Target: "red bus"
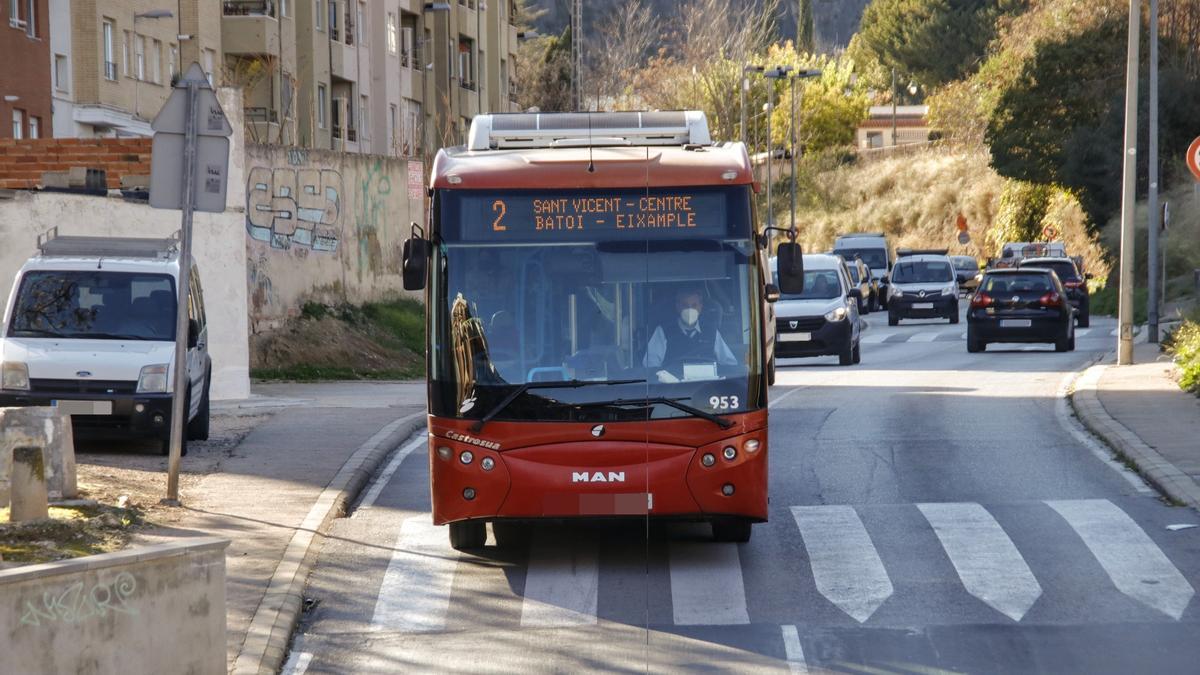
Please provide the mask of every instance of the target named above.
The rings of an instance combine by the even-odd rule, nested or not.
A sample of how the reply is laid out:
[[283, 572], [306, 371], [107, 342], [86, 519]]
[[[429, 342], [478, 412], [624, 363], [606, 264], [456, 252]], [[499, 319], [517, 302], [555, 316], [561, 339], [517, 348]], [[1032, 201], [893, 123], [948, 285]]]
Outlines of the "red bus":
[[[752, 524], [768, 519], [767, 391], [773, 375], [773, 317], [769, 305], [780, 293], [770, 280], [767, 237], [757, 229], [752, 206], [753, 177], [742, 143], [712, 144], [703, 112], [482, 114], [473, 120], [467, 146], [439, 151], [432, 168], [429, 233], [417, 227], [404, 249], [405, 288], [426, 288], [429, 442], [433, 522], [449, 525], [450, 543], [459, 550], [484, 546], [487, 522], [588, 518], [657, 518], [710, 521], [717, 541], [748, 541]], [[784, 244], [779, 253], [792, 277], [799, 265], [798, 244]]]

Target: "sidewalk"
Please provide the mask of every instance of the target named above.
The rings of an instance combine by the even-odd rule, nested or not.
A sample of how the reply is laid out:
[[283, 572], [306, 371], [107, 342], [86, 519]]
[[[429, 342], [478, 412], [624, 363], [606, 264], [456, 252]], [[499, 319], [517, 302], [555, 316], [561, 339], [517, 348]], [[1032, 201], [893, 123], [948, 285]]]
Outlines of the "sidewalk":
[[424, 405], [413, 405], [404, 384], [386, 393], [403, 395], [386, 400], [378, 396], [382, 391], [368, 386], [357, 406], [350, 387], [332, 382], [328, 385], [272, 385], [245, 402], [214, 403], [214, 414], [236, 414], [245, 409], [273, 413], [245, 437], [220, 463], [220, 469], [182, 492], [181, 518], [170, 526], [146, 532], [137, 543], [150, 545], [183, 537], [218, 536], [232, 540], [226, 553], [227, 599], [227, 659], [231, 672], [279, 672], [292, 628], [300, 612], [304, 586], [323, 532], [359, 491], [377, 466], [392, 450], [425, 424]]
[[1200, 399], [1180, 390], [1172, 376], [1174, 369], [1169, 356], [1161, 353], [1157, 344], [1136, 344], [1133, 366], [1116, 367], [1111, 354], [1102, 363], [1089, 369], [1077, 380], [1072, 402], [1081, 421], [1135, 465], [1139, 473], [1174, 500], [1200, 510]]

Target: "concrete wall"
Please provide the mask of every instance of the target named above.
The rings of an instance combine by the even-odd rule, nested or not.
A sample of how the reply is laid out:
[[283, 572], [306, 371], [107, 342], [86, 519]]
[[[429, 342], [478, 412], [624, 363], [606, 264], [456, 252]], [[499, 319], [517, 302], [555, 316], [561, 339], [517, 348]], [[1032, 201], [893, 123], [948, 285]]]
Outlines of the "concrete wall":
[[362, 303], [401, 294], [401, 247], [412, 221], [424, 223], [425, 173], [420, 161], [271, 146], [249, 145], [246, 150], [245, 191], [246, 280], [249, 290], [250, 329], [256, 333], [274, 328], [286, 317], [294, 316], [305, 301]]
[[[212, 398], [217, 399], [247, 398], [249, 394], [248, 308], [246, 278], [246, 250], [241, 244], [245, 237], [244, 209], [245, 199], [244, 158], [239, 150], [242, 146], [241, 100], [237, 91], [221, 89], [220, 100], [234, 130], [231, 146], [226, 212], [217, 214], [197, 212], [194, 219], [193, 254], [199, 266], [209, 324], [209, 348], [213, 361]], [[18, 268], [36, 251], [36, 236], [57, 225], [60, 235], [166, 237], [180, 229], [180, 211], [154, 209], [143, 203], [130, 202], [120, 198], [18, 191], [12, 200], [0, 200], [0, 300], [6, 304]]]
[[229, 541], [204, 537], [180, 543], [133, 549], [115, 553], [0, 571], [0, 671], [12, 673], [226, 673], [225, 550]]

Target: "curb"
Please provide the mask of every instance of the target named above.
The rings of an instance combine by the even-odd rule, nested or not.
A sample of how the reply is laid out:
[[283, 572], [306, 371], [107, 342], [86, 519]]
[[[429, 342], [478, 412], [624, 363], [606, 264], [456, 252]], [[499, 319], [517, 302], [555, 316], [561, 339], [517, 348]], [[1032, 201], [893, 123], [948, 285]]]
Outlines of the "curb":
[[385, 458], [426, 423], [425, 412], [418, 412], [395, 420], [385, 426], [354, 452], [318, 497], [303, 522], [297, 527], [270, 580], [267, 590], [254, 615], [238, 656], [230, 672], [239, 675], [277, 674], [284, 663], [292, 633], [302, 608], [304, 590], [316, 557], [316, 549], [334, 519], [343, 515]]
[[1098, 398], [1096, 391], [1100, 377], [1109, 366], [1102, 364], [1089, 367], [1079, 376], [1069, 397], [1070, 403], [1077, 417], [1088, 430], [1108, 444], [1122, 460], [1127, 462], [1150, 484], [1173, 501], [1200, 510], [1200, 486], [1107, 412]]

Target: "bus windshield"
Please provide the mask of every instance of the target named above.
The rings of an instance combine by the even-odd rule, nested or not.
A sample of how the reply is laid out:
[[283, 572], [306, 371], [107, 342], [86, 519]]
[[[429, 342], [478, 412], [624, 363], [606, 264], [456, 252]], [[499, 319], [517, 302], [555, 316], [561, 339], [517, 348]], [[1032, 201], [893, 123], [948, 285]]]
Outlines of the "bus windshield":
[[[430, 318], [432, 334], [430, 360], [431, 414], [479, 420], [492, 412], [497, 420], [554, 421], [609, 421], [689, 416], [687, 407], [721, 415], [760, 408], [761, 362], [758, 256], [750, 236], [748, 196], [737, 191], [688, 189], [691, 200], [681, 201], [682, 192], [590, 191], [554, 213], [545, 213], [559, 196], [509, 192], [493, 195], [441, 193], [437, 204], [441, 238], [435, 254]], [[648, 206], [654, 214], [643, 228], [616, 227], [615, 222], [637, 224]], [[535, 219], [544, 215], [553, 226], [548, 232]], [[684, 406], [652, 402], [659, 397]]]

